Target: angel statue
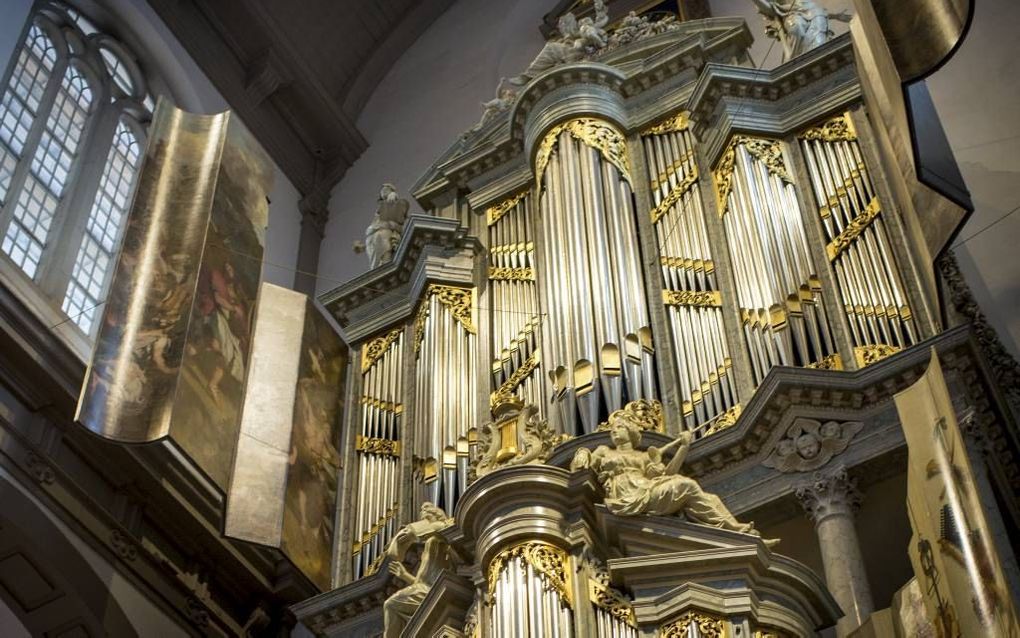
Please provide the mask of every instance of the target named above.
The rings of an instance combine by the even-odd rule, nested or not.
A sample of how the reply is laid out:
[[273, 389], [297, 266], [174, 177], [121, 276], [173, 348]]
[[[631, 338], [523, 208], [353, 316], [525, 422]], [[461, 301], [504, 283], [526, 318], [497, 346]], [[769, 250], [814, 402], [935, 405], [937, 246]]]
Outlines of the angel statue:
[[387, 183], [381, 187], [377, 210], [371, 223], [366, 230], [365, 242], [355, 242], [354, 247], [355, 252], [366, 252], [372, 269], [392, 260], [401, 236], [409, 207], [407, 200], [400, 198], [394, 185]]
[[766, 34], [771, 38], [778, 40], [783, 46], [783, 63], [788, 61], [827, 42], [834, 34], [829, 28], [829, 20], [846, 22], [850, 21], [850, 15], [844, 12], [838, 13], [830, 13], [815, 0], [752, 0], [765, 20], [766, 26]]
[[558, 36], [550, 39], [524, 72], [508, 80], [513, 86], [522, 87], [542, 73], [558, 65], [579, 61], [605, 47], [608, 42], [608, 35], [604, 27], [608, 22], [608, 13], [604, 0], [594, 0], [594, 17], [586, 17], [579, 21], [573, 13], [567, 13], [560, 17], [557, 23]]
[[[436, 533], [454, 522], [443, 510], [431, 503], [426, 502], [421, 505], [420, 519], [401, 528], [388, 545], [383, 556], [389, 559], [387, 569], [392, 576], [403, 582], [406, 586], [392, 594], [383, 604], [385, 638], [398, 638], [406, 624], [414, 614], [443, 571], [451, 568], [450, 550], [445, 540]], [[424, 542], [424, 549], [416, 571], [412, 573], [402, 562], [411, 545]]]
[[[593, 451], [583, 448], [577, 451], [571, 464], [571, 470], [590, 468], [595, 472], [606, 493], [605, 504], [612, 513], [620, 516], [682, 514], [692, 522], [752, 535], [759, 536], [752, 523], [740, 523], [729, 511], [718, 496], [703, 491], [697, 481], [679, 472], [688, 452], [692, 437], [691, 432], [684, 432], [673, 442], [661, 448], [649, 447], [645, 450], [639, 450], [642, 434], [641, 426], [625, 410], [617, 410], [610, 415], [608, 422], [612, 447], [601, 445]], [[665, 454], [673, 448], [677, 450], [668, 462], [664, 463]]]

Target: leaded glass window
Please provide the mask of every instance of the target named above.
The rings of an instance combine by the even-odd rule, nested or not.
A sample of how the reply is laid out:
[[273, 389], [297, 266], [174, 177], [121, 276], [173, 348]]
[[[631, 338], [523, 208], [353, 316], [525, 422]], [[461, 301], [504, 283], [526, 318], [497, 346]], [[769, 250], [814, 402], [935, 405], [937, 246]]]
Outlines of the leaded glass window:
[[53, 1], [40, 6], [31, 17], [22, 45], [7, 70], [0, 99], [0, 269], [28, 281], [87, 335], [91, 334], [112, 273], [144, 146], [145, 124], [151, 116], [154, 100], [131, 52], [78, 11]]

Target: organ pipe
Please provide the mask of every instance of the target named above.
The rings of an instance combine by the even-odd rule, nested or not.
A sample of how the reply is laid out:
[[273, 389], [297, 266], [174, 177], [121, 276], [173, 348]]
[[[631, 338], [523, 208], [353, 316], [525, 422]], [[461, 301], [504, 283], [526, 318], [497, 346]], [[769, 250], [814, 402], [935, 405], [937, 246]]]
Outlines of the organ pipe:
[[466, 488], [471, 439], [478, 407], [475, 388], [476, 330], [473, 320], [473, 293], [472, 289], [432, 284], [428, 288], [419, 308], [414, 327], [416, 360], [415, 425], [414, 457], [415, 461], [416, 506], [427, 500], [438, 505], [451, 514], [458, 498]]
[[490, 633], [494, 638], [570, 638], [573, 634], [573, 618], [569, 585], [570, 570], [566, 552], [545, 542], [531, 541], [512, 546], [501, 551], [493, 557], [488, 570], [489, 621]]
[[803, 366], [818, 365], [837, 354], [822, 300], [823, 290], [812, 259], [792, 179], [787, 170], [780, 141], [738, 135], [732, 139], [714, 173], [720, 214], [723, 219], [740, 309], [745, 343], [749, 353], [755, 382], [760, 383], [773, 365]]
[[699, 171], [695, 161], [694, 143], [688, 128], [687, 113], [681, 113], [642, 132], [642, 142], [650, 184], [653, 208], [651, 215], [655, 230], [665, 288], [663, 297], [676, 355], [676, 365], [683, 401], [683, 418], [685, 426], [693, 429], [712, 421], [736, 405], [737, 397], [731, 360], [723, 326], [721, 298], [716, 279], [716, 267], [709, 241], [700, 191]]
[[837, 286], [850, 329], [852, 342], [859, 366], [864, 363], [866, 353], [879, 346], [895, 351], [917, 342], [917, 331], [907, 299], [901, 274], [894, 257], [885, 220], [868, 171], [864, 163], [856, 132], [849, 114], [843, 114], [806, 131], [799, 136], [827, 241], [826, 251], [836, 277]]
[[544, 240], [541, 261], [547, 339], [543, 354], [545, 373], [551, 381], [552, 419], [561, 431], [571, 434], [593, 431], [603, 415], [635, 399], [656, 397], [653, 347], [641, 267], [625, 140], [620, 132], [604, 121], [583, 117], [557, 126], [547, 133], [537, 151], [535, 163], [536, 178], [541, 185], [539, 228]]
[[354, 579], [366, 575], [383, 552], [396, 530], [396, 515], [399, 504], [399, 482], [403, 404], [403, 328], [397, 328], [363, 345], [361, 370], [363, 391], [361, 399], [361, 428], [355, 444], [358, 467], [355, 536], [352, 551]]

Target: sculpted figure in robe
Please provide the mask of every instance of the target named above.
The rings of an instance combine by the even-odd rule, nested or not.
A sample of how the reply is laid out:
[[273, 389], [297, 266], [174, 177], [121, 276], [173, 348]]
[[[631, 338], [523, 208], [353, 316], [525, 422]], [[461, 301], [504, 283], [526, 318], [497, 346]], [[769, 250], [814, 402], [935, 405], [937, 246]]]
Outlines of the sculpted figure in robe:
[[779, 41], [783, 47], [783, 63], [803, 53], [822, 45], [834, 35], [829, 28], [829, 20], [849, 21], [850, 17], [847, 13], [831, 14], [815, 0], [752, 0], [766, 22], [766, 32], [768, 36]]
[[559, 37], [549, 40], [524, 72], [509, 80], [512, 85], [521, 87], [545, 71], [561, 64], [579, 61], [605, 47], [608, 41], [608, 35], [604, 28], [608, 22], [608, 14], [604, 0], [594, 0], [595, 17], [587, 17], [578, 21], [573, 13], [564, 14], [556, 24]]
[[[718, 496], [705, 492], [696, 480], [679, 473], [692, 441], [690, 432], [684, 432], [673, 442], [661, 448], [650, 447], [645, 450], [639, 450], [643, 430], [622, 410], [618, 410], [609, 416], [609, 427], [613, 447], [603, 445], [592, 451], [585, 449], [578, 450], [571, 464], [571, 470], [589, 468], [595, 471], [606, 492], [605, 504], [612, 513], [623, 516], [646, 515], [669, 515], [682, 514], [692, 522], [759, 536], [752, 523], [740, 523], [729, 511]], [[664, 464], [664, 454], [675, 447], [677, 452]]]
[[375, 268], [392, 260], [403, 230], [409, 207], [407, 200], [399, 197], [395, 187], [388, 183], [381, 187], [378, 203], [378, 207], [372, 222], [367, 228], [364, 243], [358, 242], [354, 244], [355, 252], [367, 252], [371, 268]]

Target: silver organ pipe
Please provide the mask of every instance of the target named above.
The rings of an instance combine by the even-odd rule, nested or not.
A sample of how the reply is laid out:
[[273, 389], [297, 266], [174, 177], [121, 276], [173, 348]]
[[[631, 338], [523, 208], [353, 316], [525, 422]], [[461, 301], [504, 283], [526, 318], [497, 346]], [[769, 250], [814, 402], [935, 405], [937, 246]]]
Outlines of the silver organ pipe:
[[639, 634], [634, 613], [630, 600], [609, 584], [609, 576], [603, 565], [596, 565], [594, 571], [594, 577], [589, 577], [587, 586], [588, 599], [593, 608], [596, 624], [596, 638], [638, 638]]
[[731, 360], [723, 326], [721, 296], [716, 281], [715, 263], [709, 243], [700, 190], [699, 172], [695, 160], [694, 143], [688, 128], [687, 113], [681, 113], [642, 132], [642, 143], [648, 168], [653, 209], [651, 215], [656, 234], [665, 289], [663, 299], [672, 335], [683, 401], [683, 419], [687, 428], [696, 428], [735, 408], [737, 397]]
[[499, 552], [490, 563], [488, 578], [489, 635], [495, 638], [571, 638], [573, 634], [573, 617], [569, 578], [570, 570], [566, 552], [544, 542], [532, 541], [512, 546]]
[[714, 173], [721, 215], [723, 219], [730, 254], [746, 344], [750, 357], [755, 383], [760, 383], [773, 365], [805, 366], [818, 365], [837, 354], [822, 300], [822, 292], [817, 266], [812, 262], [800, 209], [779, 141], [738, 135], [731, 141]]
[[403, 404], [403, 328], [397, 328], [381, 336], [371, 340], [362, 347], [362, 367], [361, 428], [355, 444], [358, 465], [354, 543], [352, 549], [353, 572], [355, 579], [366, 575], [383, 552], [396, 530], [396, 515], [399, 504], [399, 482]]
[[525, 403], [537, 406], [544, 413], [544, 386], [540, 381], [538, 365], [541, 321], [535, 275], [535, 246], [532, 228], [531, 201], [530, 192], [526, 191], [486, 209], [490, 257], [488, 273], [490, 307], [491, 345], [494, 356], [491, 369], [491, 391], [503, 395], [514, 394]]
[[594, 431], [601, 415], [637, 398], [655, 399], [656, 390], [649, 317], [645, 298], [625, 138], [612, 126], [598, 119], [582, 118], [560, 124], [547, 133], [536, 152], [536, 178], [541, 185], [540, 220], [543, 243], [541, 262], [548, 352], [544, 353], [544, 370], [552, 384], [552, 419], [562, 431], [573, 434]]
[[891, 251], [889, 236], [876, 193], [863, 159], [851, 117], [846, 113], [802, 133], [799, 137], [828, 244], [826, 250], [834, 272], [859, 365], [866, 363], [867, 354], [875, 347], [896, 350], [912, 345], [918, 338], [899, 268]]
[[476, 392], [476, 330], [473, 319], [473, 289], [431, 284], [422, 299], [414, 325], [416, 366], [415, 419], [415, 437], [414, 446], [416, 507], [426, 500], [437, 504], [451, 514], [458, 498], [467, 486], [467, 474], [470, 449], [469, 437], [478, 411]]

